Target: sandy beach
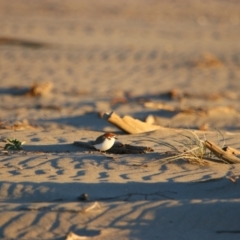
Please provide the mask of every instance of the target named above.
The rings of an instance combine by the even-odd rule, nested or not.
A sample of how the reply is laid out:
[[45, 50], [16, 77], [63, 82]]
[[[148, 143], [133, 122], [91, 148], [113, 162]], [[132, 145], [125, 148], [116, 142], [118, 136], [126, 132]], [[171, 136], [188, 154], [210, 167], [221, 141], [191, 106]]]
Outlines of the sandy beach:
[[[38, 240], [123, 239], [199, 240], [204, 239], [240, 239], [240, 216], [239, 212], [240, 196], [240, 164], [233, 164], [217, 159], [216, 155], [205, 155], [199, 162], [179, 156], [172, 160], [166, 161], [164, 156], [173, 156], [171, 146], [175, 146], [175, 155], [187, 152], [185, 142], [192, 138], [202, 143], [206, 140], [216, 143], [220, 148], [229, 146], [240, 152], [240, 43], [240, 3], [236, 1], [222, 1], [212, 0], [207, 2], [185, 0], [180, 2], [132, 0], [112, 1], [103, 0], [37, 1], [0, 1], [0, 64], [0, 212], [0, 239]], [[151, 148], [152, 152], [121, 154], [108, 152], [104, 153], [73, 143], [93, 141], [104, 132], [117, 133], [118, 143]], [[111, 112], [159, 126], [158, 130], [133, 134], [127, 133], [101, 116]], [[16, 139], [22, 144], [20, 149], [5, 149], [9, 139]]]

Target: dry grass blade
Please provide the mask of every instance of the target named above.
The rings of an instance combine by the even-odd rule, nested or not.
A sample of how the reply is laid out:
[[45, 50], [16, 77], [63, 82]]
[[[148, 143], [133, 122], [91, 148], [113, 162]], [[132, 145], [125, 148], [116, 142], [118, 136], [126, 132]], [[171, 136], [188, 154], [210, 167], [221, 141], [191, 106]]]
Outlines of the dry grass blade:
[[235, 154], [240, 152], [235, 149], [228, 147], [223, 148], [219, 147], [214, 143], [207, 140], [201, 140], [198, 135], [194, 132], [189, 130], [186, 134], [181, 134], [184, 138], [173, 143], [171, 143], [149, 138], [146, 140], [168, 147], [173, 151], [169, 157], [158, 159], [153, 162], [159, 161], [163, 164], [167, 164], [167, 163], [181, 159], [190, 161], [192, 163], [196, 163], [200, 165], [205, 165], [209, 163], [209, 160], [212, 161], [222, 162], [227, 164], [232, 163], [240, 163], [240, 159]]
[[203, 159], [207, 154], [206, 152], [206, 148], [203, 140], [200, 139], [197, 135], [197, 134], [192, 131], [188, 131], [187, 133], [191, 135], [184, 134], [180, 134], [183, 136], [183, 140], [179, 141], [175, 141], [172, 143], [151, 138], [144, 139], [146, 140], [144, 141], [148, 141], [170, 148], [172, 152], [171, 151], [171, 156], [164, 158], [160, 160], [154, 160], [154, 162], [159, 161], [164, 165], [164, 164], [181, 159], [190, 161], [192, 163], [196, 163], [200, 165], [205, 165], [209, 162]]
[[173, 145], [165, 141], [157, 140], [153, 138], [149, 138], [151, 137], [147, 138], [146, 138], [140, 141], [141, 142], [149, 141], [150, 142], [155, 143], [162, 146], [165, 146], [171, 149], [172, 151], [177, 152], [178, 152], [178, 149]]

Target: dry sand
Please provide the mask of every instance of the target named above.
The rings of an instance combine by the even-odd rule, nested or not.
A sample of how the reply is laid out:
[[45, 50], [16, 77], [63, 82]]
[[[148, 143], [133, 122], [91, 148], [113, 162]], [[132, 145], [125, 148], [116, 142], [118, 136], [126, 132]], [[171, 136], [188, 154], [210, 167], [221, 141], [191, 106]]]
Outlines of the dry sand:
[[[178, 3], [173, 1], [109, 1], [105, 0], [67, 1], [0, 1], [0, 84], [0, 107], [1, 147], [5, 146], [7, 137], [26, 142], [21, 151], [0, 152], [0, 239], [49, 240], [65, 239], [70, 231], [87, 239], [240, 239], [239, 189], [240, 181], [232, 182], [226, 177], [233, 173], [240, 174], [240, 166], [213, 162], [206, 167], [180, 160], [161, 166], [160, 154], [169, 150], [164, 146], [145, 141], [146, 137], [151, 137], [158, 141], [182, 141], [180, 130], [185, 134], [188, 129], [206, 131], [195, 131], [199, 136], [223, 144], [224, 140], [218, 131], [224, 136], [226, 144], [235, 148], [240, 149], [240, 107], [240, 43], [240, 5], [238, 1], [218, 1], [212, 0], [207, 2], [186, 0]], [[100, 153], [73, 145], [73, 141], [90, 141], [106, 131], [116, 132], [123, 143], [149, 146], [154, 149], [154, 153], [121, 155]], [[156, 123], [167, 128], [153, 132], [135, 135], [127, 135], [99, 117], [99, 113], [112, 111], [143, 120], [150, 115], [154, 116]], [[23, 95], [33, 84], [50, 82], [53, 86], [41, 96]], [[165, 103], [165, 108], [159, 109], [146, 107], [146, 102]], [[89, 198], [86, 202], [78, 199], [85, 192]]]

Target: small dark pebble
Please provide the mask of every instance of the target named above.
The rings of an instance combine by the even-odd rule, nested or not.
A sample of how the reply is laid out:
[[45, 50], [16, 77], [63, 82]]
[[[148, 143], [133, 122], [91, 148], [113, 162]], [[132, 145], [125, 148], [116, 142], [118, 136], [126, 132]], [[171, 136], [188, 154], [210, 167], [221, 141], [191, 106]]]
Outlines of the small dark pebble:
[[78, 200], [83, 201], [88, 201], [89, 199], [89, 197], [87, 193], [85, 193], [81, 194], [78, 198]]

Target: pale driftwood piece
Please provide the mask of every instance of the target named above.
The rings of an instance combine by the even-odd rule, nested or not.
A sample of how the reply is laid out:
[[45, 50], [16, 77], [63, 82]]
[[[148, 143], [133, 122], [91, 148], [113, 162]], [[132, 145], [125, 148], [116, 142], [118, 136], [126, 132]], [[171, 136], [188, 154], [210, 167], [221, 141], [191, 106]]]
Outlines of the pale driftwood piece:
[[205, 146], [216, 156], [220, 159], [224, 160], [229, 163], [240, 163], [240, 158], [236, 157], [235, 155], [231, 154], [226, 151], [225, 151], [219, 147], [214, 143], [207, 140], [205, 142]]
[[72, 232], [69, 232], [66, 238], [66, 240], [78, 240], [89, 239], [91, 239], [85, 236], [80, 236]]
[[94, 202], [96, 203], [92, 203], [94, 204], [82, 210], [84, 211], [81, 212], [85, 213], [90, 211], [96, 208], [100, 209], [100, 204], [99, 206], [98, 202]]
[[235, 155], [240, 155], [240, 150], [235, 149], [229, 146], [227, 146], [223, 148], [223, 150], [230, 154]]
[[122, 130], [128, 133], [133, 134], [148, 132], [163, 128], [163, 127], [156, 125], [152, 125], [133, 118], [127, 115], [122, 118], [115, 113], [113, 112], [112, 112], [109, 114], [105, 113], [103, 117], [105, 119]]
[[[108, 153], [121, 154], [140, 154], [149, 152], [153, 152], [154, 151], [153, 149], [149, 147], [139, 146], [135, 146], [127, 144], [123, 144], [119, 142], [116, 142], [112, 148], [107, 151]], [[87, 142], [75, 141], [74, 144], [78, 146], [92, 150], [98, 151], [93, 147], [92, 142]]]

